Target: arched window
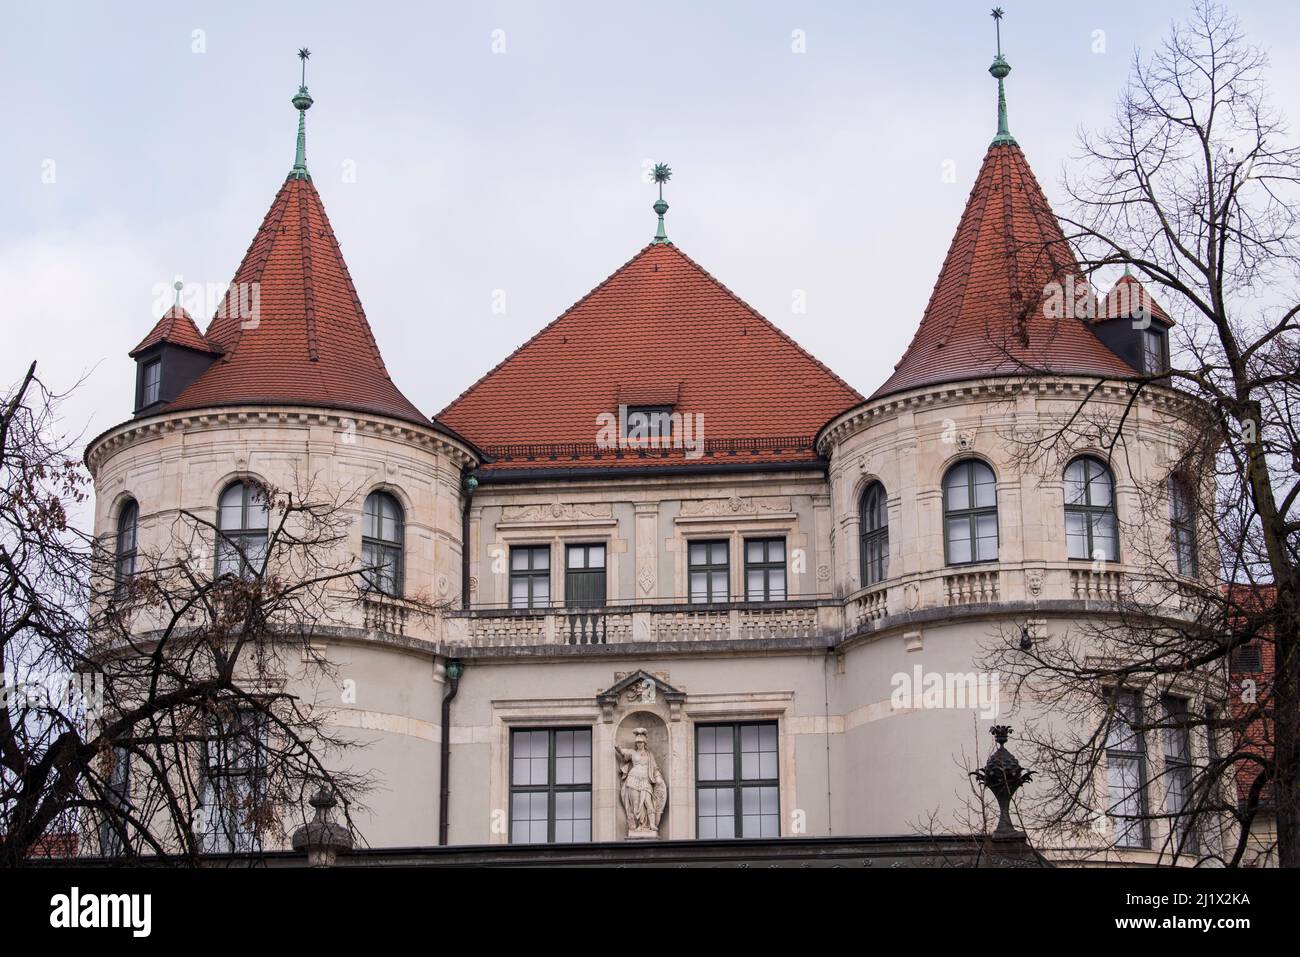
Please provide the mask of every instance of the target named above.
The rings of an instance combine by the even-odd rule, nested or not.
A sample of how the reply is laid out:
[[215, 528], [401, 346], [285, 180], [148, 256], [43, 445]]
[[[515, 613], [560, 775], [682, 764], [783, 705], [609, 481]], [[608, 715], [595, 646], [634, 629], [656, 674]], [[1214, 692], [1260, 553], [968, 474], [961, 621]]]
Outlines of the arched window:
[[402, 593], [403, 567], [404, 517], [401, 505], [392, 494], [376, 490], [368, 496], [364, 504], [362, 539], [362, 562], [367, 570], [363, 573], [366, 586], [387, 595], [398, 596]]
[[250, 579], [260, 573], [266, 552], [269, 515], [264, 493], [257, 487], [247, 482], [237, 481], [228, 486], [220, 496], [218, 511], [217, 575], [233, 575]]
[[1065, 518], [1068, 556], [1072, 559], [1118, 561], [1118, 534], [1114, 494], [1114, 480], [1109, 468], [1098, 459], [1088, 456], [1073, 459], [1065, 471]]
[[860, 501], [861, 576], [863, 586], [875, 584], [884, 580], [888, 574], [888, 523], [886, 493], [882, 483], [873, 481], [865, 490]]
[[1172, 542], [1178, 573], [1192, 578], [1198, 574], [1195, 512], [1195, 498], [1192, 485], [1185, 474], [1174, 474], [1169, 479]]
[[996, 481], [993, 470], [978, 459], [956, 463], [947, 473], [944, 480], [945, 545], [947, 564], [962, 564], [998, 560], [998, 531]]
[[120, 593], [136, 571], [137, 550], [138, 506], [133, 499], [123, 504], [118, 517], [115, 544], [115, 587]]

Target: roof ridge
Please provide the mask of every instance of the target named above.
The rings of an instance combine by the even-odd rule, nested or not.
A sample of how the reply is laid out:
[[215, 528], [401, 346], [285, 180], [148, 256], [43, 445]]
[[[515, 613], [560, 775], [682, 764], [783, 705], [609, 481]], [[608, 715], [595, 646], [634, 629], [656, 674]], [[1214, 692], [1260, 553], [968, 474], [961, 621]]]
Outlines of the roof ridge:
[[[227, 317], [231, 314], [230, 297], [239, 293], [235, 287], [258, 242], [265, 236], [270, 237], [251, 264], [252, 278], [250, 282], [259, 284], [274, 243], [274, 234], [279, 228], [289, 203], [288, 191], [292, 180], [286, 179], [274, 198], [265, 216], [238, 265], [230, 286], [218, 307], [218, 315], [213, 317], [204, 335], [206, 339], [212, 336], [223, 311]], [[243, 323], [235, 323], [232, 338], [228, 346], [217, 339], [209, 339], [221, 348], [223, 362], [231, 361], [242, 340]]]
[[299, 234], [302, 264], [302, 277], [304, 300], [304, 319], [306, 327], [307, 350], [310, 361], [315, 362], [319, 361], [319, 342], [316, 329], [315, 298], [311, 257], [311, 235], [306, 187], [300, 187], [297, 191], [299, 219]]
[[508, 363], [517, 355], [606, 286], [617, 276], [657, 245], [652, 242], [647, 244], [590, 290], [561, 313], [545, 325], [467, 387], [455, 398], [432, 417], [436, 419], [443, 415]]
[[775, 334], [797, 350], [802, 355], [816, 365], [860, 399], [864, 398], [861, 394], [770, 320], [765, 317], [676, 245], [669, 245], [672, 250], [741, 306], [757, 320], [772, 330]]
[[339, 266], [354, 306], [362, 322], [362, 328], [370, 345], [372, 353], [385, 377], [392, 383], [392, 378], [387, 368], [348, 267], [341, 251], [341, 247], [318, 192], [308, 178], [312, 193], [315, 197], [317, 208], [325, 228], [326, 238], [330, 240], [330, 246]]

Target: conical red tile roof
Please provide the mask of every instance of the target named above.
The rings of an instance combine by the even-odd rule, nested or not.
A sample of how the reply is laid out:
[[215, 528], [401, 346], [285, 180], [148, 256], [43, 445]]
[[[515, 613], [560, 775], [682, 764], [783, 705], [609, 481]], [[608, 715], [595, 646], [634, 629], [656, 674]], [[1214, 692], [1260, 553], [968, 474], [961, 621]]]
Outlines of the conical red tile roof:
[[[497, 458], [497, 468], [509, 464], [548, 467], [596, 464], [590, 452], [597, 439], [598, 415], [615, 412], [620, 405], [671, 405], [677, 413], [703, 413], [704, 435], [713, 450], [706, 461], [781, 461], [816, 458], [810, 440], [827, 420], [863, 400], [860, 395], [673, 245], [652, 243], [483, 377], [437, 415], [437, 419]], [[682, 455], [600, 456], [601, 466], [678, 464]], [[572, 445], [553, 456], [545, 446]], [[536, 445], [532, 452], [502, 447]]]
[[1045, 289], [1054, 280], [1084, 296], [1091, 294], [1056, 219], [1018, 144], [996, 141], [987, 152], [917, 332], [891, 377], [873, 394], [874, 398], [925, 385], [1034, 371], [1130, 378], [1135, 372], [1099, 340], [1075, 311], [1055, 319], [1044, 306]]
[[169, 343], [202, 352], [219, 352], [202, 335], [189, 315], [183, 307], [176, 305], [167, 310], [149, 333], [128, 355], [133, 358], [145, 350], [159, 343]]
[[396, 388], [387, 371], [320, 198], [310, 178], [291, 176], [279, 190], [235, 275], [232, 285], [206, 332], [205, 339], [224, 354], [163, 411], [250, 404], [286, 404], [375, 413], [428, 425], [430, 421]]

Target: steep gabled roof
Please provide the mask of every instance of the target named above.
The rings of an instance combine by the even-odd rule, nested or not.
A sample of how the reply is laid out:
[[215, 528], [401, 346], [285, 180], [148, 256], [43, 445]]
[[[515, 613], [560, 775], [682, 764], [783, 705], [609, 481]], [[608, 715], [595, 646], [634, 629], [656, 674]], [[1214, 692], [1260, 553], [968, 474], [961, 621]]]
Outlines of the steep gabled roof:
[[[874, 393], [873, 398], [924, 385], [1033, 371], [1052, 373], [1128, 377], [1134, 372], [1100, 341], [1079, 316], [1083, 309], [1053, 309], [1076, 292], [1080, 300], [1091, 294], [1058, 223], [1018, 144], [996, 140], [988, 149], [917, 332], [891, 377]], [[1050, 282], [1059, 284], [1062, 296], [1055, 301], [1048, 292]]]
[[[498, 457], [496, 468], [512, 464], [536, 467], [571, 467], [583, 463], [607, 466], [681, 463], [682, 455], [592, 456], [602, 414], [615, 413], [619, 405], [672, 405], [675, 412], [702, 415], [705, 441], [747, 462], [815, 459], [810, 439], [826, 420], [861, 401], [861, 396], [672, 244], [652, 243], [465, 391], [436, 416], [438, 420]], [[506, 447], [535, 446], [533, 454], [501, 455]], [[567, 446], [559, 457], [549, 455], [545, 446]], [[805, 442], [796, 450], [788, 440], [796, 438]]]
[[216, 353], [220, 351], [205, 339], [185, 309], [178, 304], [167, 310], [149, 333], [128, 355], [133, 358], [149, 348], [161, 343], [167, 343], [206, 353]]
[[224, 355], [169, 404], [164, 411], [248, 404], [293, 404], [375, 413], [429, 425], [429, 421], [394, 385], [386, 368], [320, 198], [310, 178], [290, 176], [277, 193], [204, 337]]

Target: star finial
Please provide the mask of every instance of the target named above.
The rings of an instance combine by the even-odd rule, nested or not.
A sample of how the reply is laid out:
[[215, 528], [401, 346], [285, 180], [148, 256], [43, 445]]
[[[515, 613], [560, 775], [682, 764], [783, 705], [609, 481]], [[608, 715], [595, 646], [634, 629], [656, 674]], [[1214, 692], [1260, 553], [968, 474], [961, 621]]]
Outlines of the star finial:
[[1001, 7], [996, 7], [991, 10], [991, 15], [995, 22], [997, 52], [993, 62], [989, 69], [990, 74], [996, 78], [998, 83], [998, 129], [992, 145], [1016, 145], [1016, 141], [1009, 132], [1004, 84], [1004, 80], [1011, 71], [1011, 66], [1001, 52], [1000, 25], [1005, 13]]
[[652, 170], [652, 181], [659, 185], [659, 197], [652, 207], [658, 215], [658, 228], [652, 244], [671, 244], [666, 235], [664, 220], [664, 216], [670, 206], [663, 200], [663, 184], [671, 178], [672, 170], [666, 163], [656, 163]]
[[298, 55], [302, 65], [301, 83], [296, 95], [291, 100], [292, 104], [299, 112], [299, 120], [295, 162], [290, 174], [290, 178], [303, 179], [311, 179], [306, 166], [305, 150], [305, 113], [313, 104], [313, 100], [308, 91], [305, 81], [305, 73], [306, 63], [312, 52], [307, 47], [299, 48]]

